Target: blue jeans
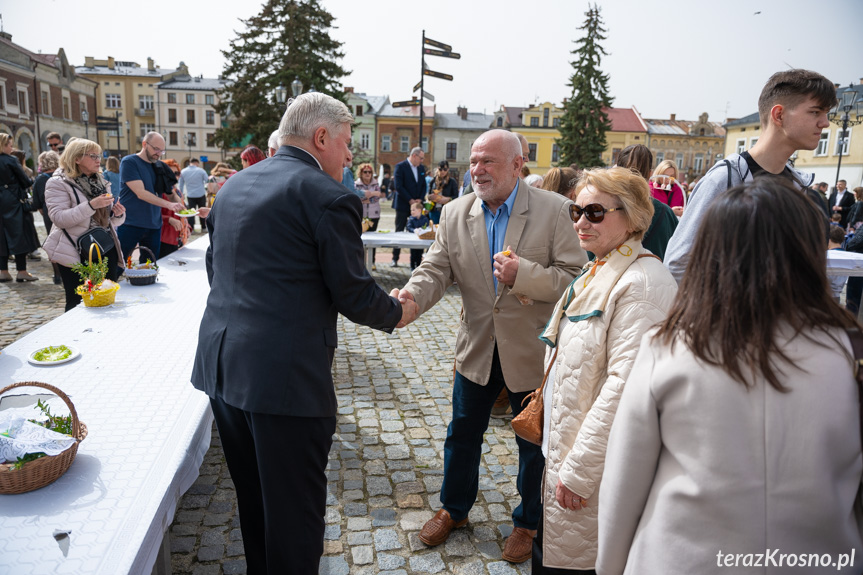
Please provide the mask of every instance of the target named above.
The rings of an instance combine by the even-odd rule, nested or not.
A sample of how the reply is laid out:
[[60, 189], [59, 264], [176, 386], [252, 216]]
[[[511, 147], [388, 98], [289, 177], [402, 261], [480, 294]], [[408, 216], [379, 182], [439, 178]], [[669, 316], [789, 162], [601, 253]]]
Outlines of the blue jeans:
[[[505, 385], [497, 349], [495, 346], [489, 382], [484, 386], [478, 385], [456, 372], [454, 379], [453, 402], [453, 413], [444, 446], [444, 479], [440, 495], [443, 508], [449, 512], [453, 520], [458, 521], [466, 518], [477, 496], [482, 443], [494, 402]], [[516, 436], [516, 440], [519, 450], [519, 467], [517, 481], [517, 488], [522, 500], [512, 515], [514, 526], [533, 530], [537, 528], [542, 513], [540, 497], [543, 472], [545, 463], [541, 448]], [[531, 392], [508, 392], [513, 415], [522, 412], [522, 399]]]
[[[143, 246], [149, 249], [153, 252], [153, 258], [158, 259], [159, 257], [161, 242], [161, 229], [152, 229], [135, 226], [127, 224], [123, 224], [117, 229], [117, 233], [121, 246], [124, 258], [128, 258], [137, 245]], [[139, 254], [139, 262], [144, 263], [147, 259], [151, 259], [147, 254], [143, 252]]]

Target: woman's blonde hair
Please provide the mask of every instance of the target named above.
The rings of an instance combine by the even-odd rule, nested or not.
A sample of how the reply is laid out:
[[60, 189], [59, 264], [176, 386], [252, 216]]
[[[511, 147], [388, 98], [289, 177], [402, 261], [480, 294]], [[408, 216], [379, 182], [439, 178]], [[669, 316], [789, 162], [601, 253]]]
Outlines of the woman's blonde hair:
[[674, 169], [674, 176], [675, 180], [679, 180], [679, 171], [676, 163], [670, 160], [661, 161], [653, 172], [651, 176], [658, 176], [663, 174], [667, 169], [672, 168]]
[[119, 173], [120, 163], [119, 159], [115, 156], [109, 156], [106, 161], [105, 169], [110, 172]]
[[42, 152], [38, 157], [38, 168], [43, 173], [53, 173], [59, 166], [59, 156], [56, 152], [50, 151]]
[[627, 168], [617, 167], [584, 170], [576, 186], [576, 202], [578, 196], [588, 185], [599, 191], [615, 197], [622, 205], [628, 228], [633, 230], [632, 239], [641, 240], [651, 224], [654, 210], [647, 181], [639, 174]]
[[541, 188], [545, 190], [555, 192], [566, 197], [574, 189], [578, 181], [578, 173], [573, 169], [569, 167], [558, 168], [554, 167], [547, 172], [543, 178]]
[[228, 165], [222, 162], [218, 162], [212, 169], [210, 173], [211, 176], [226, 176], [230, 173], [230, 169]]
[[77, 161], [87, 154], [94, 153], [101, 154], [102, 150], [98, 143], [82, 138], [75, 138], [66, 143], [64, 151], [60, 157], [59, 162], [65, 173], [70, 178], [75, 178], [81, 175]]
[[5, 147], [12, 138], [12, 136], [6, 133], [0, 132], [0, 150]]
[[361, 181], [363, 180], [361, 175], [363, 170], [367, 168], [367, 169], [371, 170], [372, 176], [372, 181], [376, 178], [373, 166], [369, 163], [362, 163], [357, 167], [356, 172], [356, 180]]

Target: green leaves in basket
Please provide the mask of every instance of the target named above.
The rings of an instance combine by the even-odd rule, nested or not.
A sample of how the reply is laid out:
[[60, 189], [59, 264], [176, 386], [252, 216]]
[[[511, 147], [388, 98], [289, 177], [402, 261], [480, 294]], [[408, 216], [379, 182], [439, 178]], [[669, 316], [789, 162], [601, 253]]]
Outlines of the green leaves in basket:
[[97, 286], [103, 282], [107, 276], [108, 268], [107, 259], [103, 259], [101, 262], [85, 263], [77, 263], [72, 266], [72, 270], [79, 275], [84, 286]]
[[[48, 404], [39, 399], [36, 406], [47, 419], [47, 422], [34, 420], [28, 420], [31, 422], [56, 432], [67, 435], [72, 436], [73, 432], [72, 427], [72, 419], [71, 414], [64, 416], [52, 415]], [[13, 465], [13, 469], [19, 470], [27, 463], [47, 455], [41, 451], [37, 453], [31, 453], [17, 459]]]

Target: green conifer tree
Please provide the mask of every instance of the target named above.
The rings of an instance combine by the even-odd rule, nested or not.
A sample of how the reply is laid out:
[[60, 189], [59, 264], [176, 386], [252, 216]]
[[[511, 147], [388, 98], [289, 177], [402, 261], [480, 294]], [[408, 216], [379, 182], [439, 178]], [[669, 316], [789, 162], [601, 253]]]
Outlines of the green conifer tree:
[[349, 73], [337, 63], [345, 55], [341, 50], [342, 43], [335, 40], [328, 34], [335, 18], [316, 0], [268, 0], [259, 14], [247, 20], [240, 20], [247, 27], [231, 41], [230, 48], [222, 53], [226, 59], [222, 76], [230, 83], [220, 94], [220, 103], [215, 107], [223, 119], [223, 125], [215, 132], [217, 145], [226, 148], [244, 145], [250, 142], [264, 149], [271, 133], [277, 128], [286, 106], [276, 102], [275, 91], [280, 84], [287, 89], [287, 97], [291, 98], [291, 84], [297, 77], [302, 83], [305, 91], [313, 89], [344, 100], [341, 79]]
[[606, 38], [599, 7], [593, 5], [587, 10], [585, 23], [577, 29], [584, 31], [584, 37], [575, 42], [579, 46], [571, 52], [577, 57], [571, 64], [574, 70], [568, 85], [572, 88], [571, 97], [563, 104], [564, 112], [559, 129], [561, 136], [557, 141], [560, 149], [561, 165], [576, 164], [580, 169], [604, 165], [601, 158], [606, 146], [606, 132], [612, 127], [605, 108], [610, 107], [613, 99], [608, 94], [608, 76], [600, 70], [601, 57], [608, 54], [599, 42]]

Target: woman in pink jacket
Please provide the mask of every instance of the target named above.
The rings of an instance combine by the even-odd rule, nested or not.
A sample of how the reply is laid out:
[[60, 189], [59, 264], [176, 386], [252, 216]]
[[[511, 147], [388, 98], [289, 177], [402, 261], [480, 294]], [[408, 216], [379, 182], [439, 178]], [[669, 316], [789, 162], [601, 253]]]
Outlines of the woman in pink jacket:
[[115, 281], [122, 270], [123, 256], [115, 229], [125, 221], [125, 208], [118, 201], [115, 205], [110, 184], [100, 174], [101, 148], [97, 143], [84, 139], [75, 139], [67, 144], [60, 160], [60, 168], [56, 170], [45, 186], [45, 203], [53, 226], [43, 246], [51, 262], [58, 264], [66, 298], [65, 310], [69, 311], [81, 302], [81, 297], [74, 292], [81, 283], [79, 276], [72, 270], [72, 266], [81, 261], [77, 245], [78, 238], [92, 228], [100, 227], [107, 231], [113, 242], [113, 246], [101, 246], [106, 249], [102, 256], [108, 260], [108, 279]]

